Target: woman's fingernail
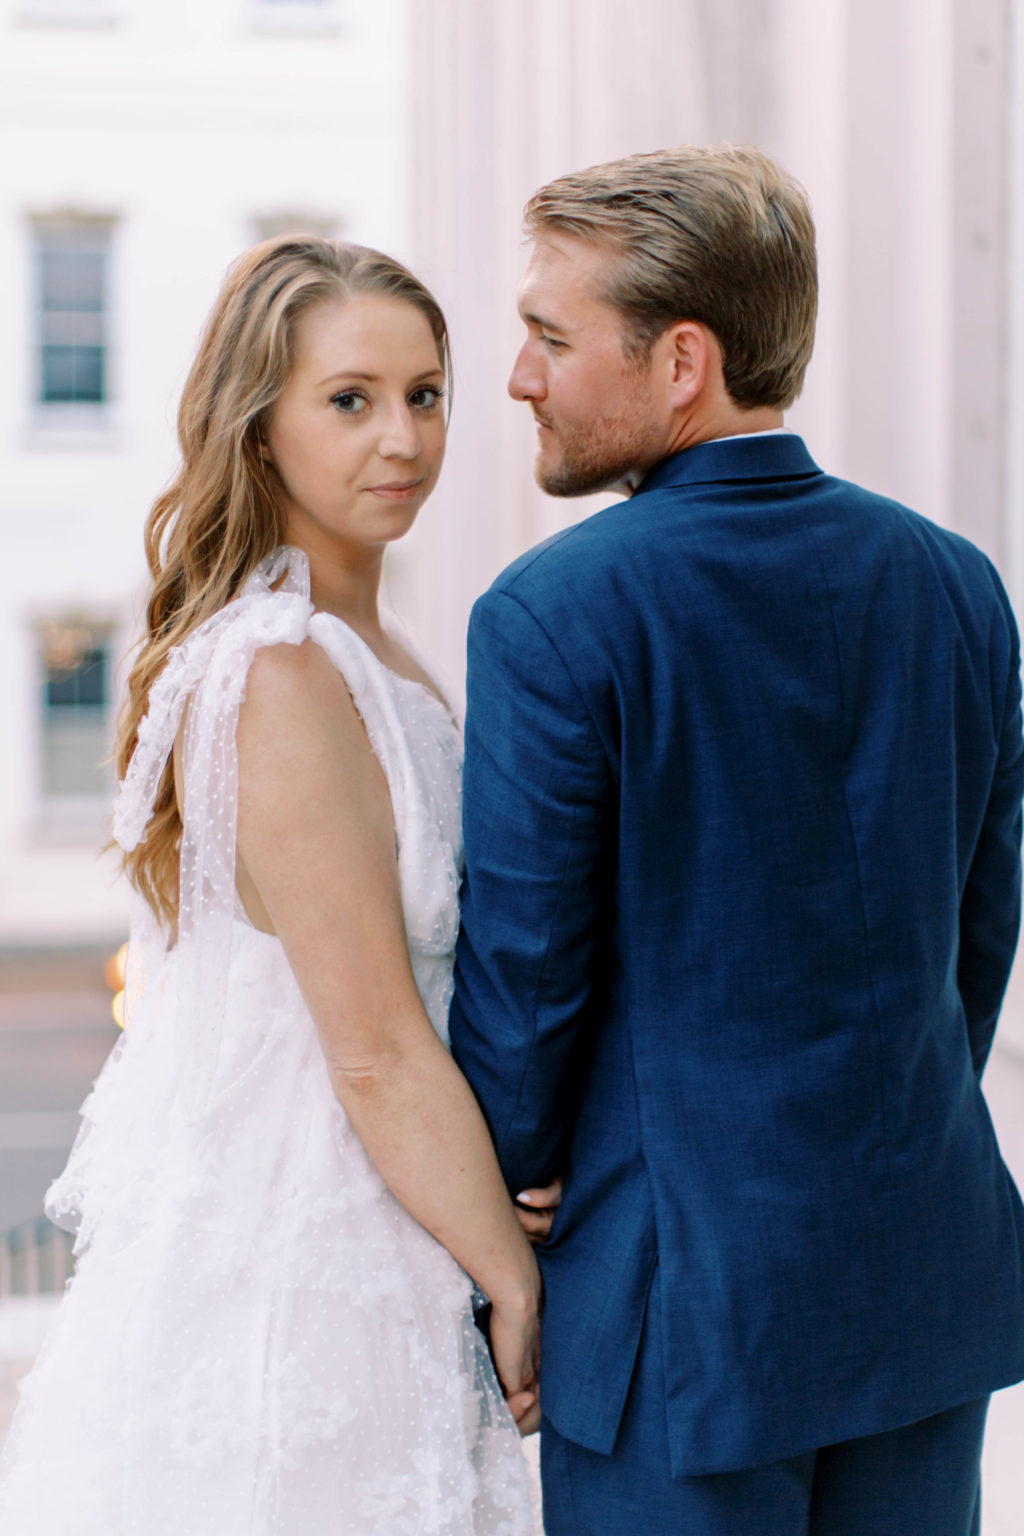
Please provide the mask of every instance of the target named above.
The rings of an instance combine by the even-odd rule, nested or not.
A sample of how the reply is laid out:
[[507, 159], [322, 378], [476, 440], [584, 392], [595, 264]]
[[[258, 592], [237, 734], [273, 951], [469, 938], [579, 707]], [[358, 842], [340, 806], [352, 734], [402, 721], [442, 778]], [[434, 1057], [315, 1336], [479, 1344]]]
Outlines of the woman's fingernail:
[[516, 1196], [516, 1202], [528, 1205], [532, 1204], [532, 1196], [527, 1192], [522, 1192]]

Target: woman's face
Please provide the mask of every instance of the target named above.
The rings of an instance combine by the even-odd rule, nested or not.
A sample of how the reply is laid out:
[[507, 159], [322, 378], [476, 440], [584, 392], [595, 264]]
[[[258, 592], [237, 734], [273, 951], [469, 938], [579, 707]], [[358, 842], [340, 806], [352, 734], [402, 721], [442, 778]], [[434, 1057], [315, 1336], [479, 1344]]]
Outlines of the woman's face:
[[314, 305], [299, 316], [294, 329], [294, 366], [288, 383], [272, 409], [265, 435], [266, 450], [279, 481], [284, 541], [307, 550], [346, 549], [350, 554], [382, 546], [407, 532], [438, 478], [445, 450], [444, 377], [437, 346], [426, 317], [410, 302], [378, 294], [364, 294]]

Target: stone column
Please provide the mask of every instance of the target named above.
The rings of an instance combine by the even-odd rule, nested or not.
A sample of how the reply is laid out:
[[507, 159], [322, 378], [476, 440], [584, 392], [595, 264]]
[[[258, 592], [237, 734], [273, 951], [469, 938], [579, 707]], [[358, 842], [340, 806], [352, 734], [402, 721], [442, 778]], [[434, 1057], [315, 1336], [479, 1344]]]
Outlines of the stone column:
[[941, 522], [950, 522], [949, 477], [953, 453], [951, 407], [953, 344], [951, 61], [955, 0], [910, 0], [897, 8], [882, 0], [847, 3], [845, 21], [847, 69], [840, 178], [844, 199], [844, 386], [839, 437], [843, 444], [837, 469]]
[[556, 501], [541, 495], [533, 483], [534, 435], [528, 410], [509, 401], [505, 385], [521, 339], [514, 298], [524, 259], [520, 230], [521, 208], [536, 186], [571, 168], [672, 143], [708, 139], [705, 82], [706, 23], [691, 0], [540, 0], [433, 0], [414, 9], [414, 265], [435, 290], [451, 322], [456, 365], [456, 384], [448, 460], [440, 487], [413, 536], [392, 554], [391, 588], [397, 606], [426, 637], [459, 694], [467, 616], [472, 600], [510, 559], [548, 533], [580, 518], [609, 498]]
[[1007, 382], [1010, 343], [1007, 331], [1010, 143], [1010, 15], [1004, 0], [962, 0], [955, 6], [953, 94], [953, 279], [952, 352], [954, 363], [952, 402], [954, 431], [951, 493], [953, 525], [980, 545], [1005, 570], [1010, 543], [1004, 517], [1007, 444]]
[[[1013, 0], [1010, 61], [1011, 89], [1010, 169], [1008, 194], [1008, 360], [1003, 532], [1006, 554], [1004, 571], [1020, 622], [1024, 623], [1024, 2]], [[1024, 950], [1019, 952], [998, 1038], [1024, 1057]]]

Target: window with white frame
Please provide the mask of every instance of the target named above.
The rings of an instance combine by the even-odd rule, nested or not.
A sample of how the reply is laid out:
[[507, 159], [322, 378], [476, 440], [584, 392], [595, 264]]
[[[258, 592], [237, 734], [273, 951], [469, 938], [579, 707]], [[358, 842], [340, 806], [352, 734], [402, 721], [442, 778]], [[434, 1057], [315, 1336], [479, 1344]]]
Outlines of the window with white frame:
[[112, 634], [109, 626], [71, 619], [44, 623], [39, 630], [41, 732], [40, 790], [43, 803], [50, 808], [60, 804], [93, 807], [107, 804], [112, 786], [111, 756], [113, 727], [111, 678]]
[[341, 0], [249, 0], [249, 12], [252, 23], [258, 30], [281, 31], [333, 31], [341, 21]]
[[94, 410], [107, 404], [110, 398], [110, 254], [112, 227], [109, 221], [73, 220], [60, 222], [38, 221], [33, 228], [36, 354], [35, 391], [37, 405], [43, 409], [84, 407]]
[[259, 215], [252, 222], [253, 240], [260, 242], [283, 234], [313, 235], [329, 239], [339, 238], [340, 221], [329, 215], [284, 210], [279, 212]]

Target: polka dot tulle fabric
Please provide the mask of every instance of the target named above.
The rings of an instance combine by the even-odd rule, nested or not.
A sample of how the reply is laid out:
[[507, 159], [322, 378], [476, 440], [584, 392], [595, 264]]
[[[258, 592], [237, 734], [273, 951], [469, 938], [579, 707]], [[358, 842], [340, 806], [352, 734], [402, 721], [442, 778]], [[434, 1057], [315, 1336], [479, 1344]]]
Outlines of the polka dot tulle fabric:
[[173, 948], [141, 904], [132, 925], [126, 1030], [83, 1109], [83, 1127], [66, 1169], [47, 1194], [48, 1215], [76, 1232], [77, 1271], [36, 1367], [28, 1378], [0, 1468], [0, 1531], [9, 1536], [522, 1536], [534, 1531], [524, 1458], [472, 1313], [472, 1283], [452, 1258], [400, 1207], [382, 1183], [333, 1094], [314, 1026], [277, 940], [249, 926], [234, 892], [235, 728], [248, 668], [259, 646], [315, 639], [344, 675], [388, 779], [395, 814], [401, 886], [413, 966], [429, 1016], [443, 1037], [450, 994], [460, 857], [460, 734], [430, 690], [393, 674], [341, 621], [312, 611], [304, 556], [283, 550], [254, 576], [243, 594], [173, 652], [157, 684], [114, 818], [116, 837], [127, 848], [143, 836], [164, 764], [187, 706], [180, 938]]

